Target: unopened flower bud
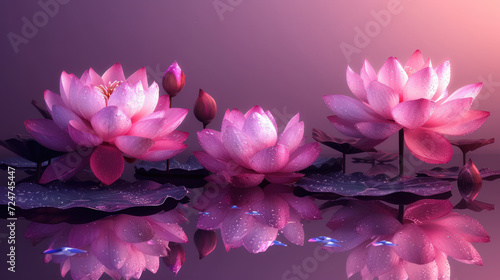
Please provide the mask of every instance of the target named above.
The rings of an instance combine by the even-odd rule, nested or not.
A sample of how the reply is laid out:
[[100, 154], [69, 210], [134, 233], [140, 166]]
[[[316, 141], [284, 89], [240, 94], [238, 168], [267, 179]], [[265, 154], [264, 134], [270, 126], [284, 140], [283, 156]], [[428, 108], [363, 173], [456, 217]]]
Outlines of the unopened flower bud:
[[457, 182], [460, 193], [465, 200], [472, 201], [476, 198], [482, 186], [482, 179], [480, 173], [477, 168], [473, 163], [470, 158], [466, 165], [463, 166], [459, 173]]
[[166, 92], [172, 97], [175, 97], [183, 88], [185, 84], [185, 77], [184, 73], [175, 60], [167, 69], [163, 77], [163, 87]]
[[217, 110], [217, 105], [214, 99], [207, 93], [200, 88], [199, 95], [194, 106], [194, 114], [197, 119], [202, 122], [205, 127], [213, 120], [216, 114]]
[[211, 230], [205, 230], [199, 229], [195, 232], [194, 237], [194, 241], [197, 249], [199, 253], [199, 258], [201, 259], [208, 255], [216, 248], [217, 242], [217, 237], [215, 231]]
[[170, 270], [176, 274], [177, 274], [180, 269], [185, 261], [185, 251], [182, 245], [178, 243], [173, 242], [169, 242], [169, 246], [168, 244], [169, 249], [168, 254], [167, 256], [162, 258], [164, 262]]

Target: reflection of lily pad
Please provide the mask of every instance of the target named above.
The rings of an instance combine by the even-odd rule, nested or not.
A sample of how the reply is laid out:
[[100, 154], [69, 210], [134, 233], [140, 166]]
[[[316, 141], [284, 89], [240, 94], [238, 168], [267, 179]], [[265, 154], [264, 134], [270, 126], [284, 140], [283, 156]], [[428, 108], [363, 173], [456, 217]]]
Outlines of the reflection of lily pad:
[[[186, 175], [190, 174], [193, 175], [197, 174], [205, 176], [209, 174], [208, 173], [194, 156], [190, 156], [184, 164], [179, 162], [174, 159], [170, 159], [169, 168], [169, 174]], [[136, 172], [142, 175], [165, 175], [166, 171], [166, 161], [152, 162], [142, 161], [135, 166]]]
[[347, 196], [351, 197], [381, 199], [393, 203], [400, 203], [405, 204], [410, 203], [424, 197], [439, 196], [451, 191], [452, 185], [448, 182], [432, 178], [397, 177], [393, 179], [385, 175], [369, 176], [359, 172], [348, 175], [339, 173], [334, 173], [327, 175], [314, 175], [302, 179], [295, 184], [311, 194], [333, 194], [334, 196]]
[[342, 158], [338, 158], [332, 157], [334, 158], [320, 158], [315, 161], [312, 165], [305, 169], [301, 171], [300, 172], [300, 173], [309, 174], [322, 174], [340, 171], [342, 170], [342, 163], [343, 159]]
[[360, 139], [342, 139], [333, 137], [322, 131], [317, 129], [313, 129], [313, 139], [317, 141], [344, 154], [354, 154], [361, 153], [369, 151], [376, 151], [372, 148], [366, 149], [362, 148], [364, 145]]
[[378, 162], [385, 163], [393, 161], [399, 158], [399, 154], [395, 153], [387, 153], [382, 151], [379, 151], [375, 152], [371, 152], [367, 153], [371, 156], [361, 158], [357, 157], [353, 157], [353, 162], [358, 163], [356, 162], [363, 163], [371, 163]]
[[[454, 166], [456, 167], [444, 168], [438, 167], [428, 170], [424, 170], [416, 172], [417, 176], [427, 177], [431, 177], [440, 179], [453, 181], [457, 179], [460, 171], [460, 167]], [[483, 180], [492, 181], [500, 178], [500, 170], [494, 170], [487, 168], [483, 168], [478, 170], [479, 171]]]
[[[37, 163], [28, 160], [20, 157], [15, 157], [17, 158], [9, 158], [1, 160], [0, 161], [0, 168], [5, 170], [9, 167], [7, 166], [13, 167], [17, 169], [36, 169], [37, 167]], [[46, 166], [48, 162], [44, 162], [43, 164], [42, 162], [42, 166]]]
[[[157, 206], [163, 204], [167, 198], [172, 198], [176, 200], [180, 200], [188, 193], [184, 187], [167, 184], [162, 185], [151, 181], [138, 181], [131, 183], [120, 180], [107, 187], [98, 186], [98, 183], [88, 181], [84, 182], [71, 182], [64, 183], [60, 181], [55, 181], [42, 186], [34, 183], [23, 183], [16, 186], [16, 206], [25, 209], [30, 209], [44, 207], [51, 207], [61, 209], [66, 209], [78, 207], [88, 208], [101, 211], [112, 212], [121, 210], [132, 207], [143, 206]], [[0, 203], [7, 204], [7, 199], [4, 195]]]

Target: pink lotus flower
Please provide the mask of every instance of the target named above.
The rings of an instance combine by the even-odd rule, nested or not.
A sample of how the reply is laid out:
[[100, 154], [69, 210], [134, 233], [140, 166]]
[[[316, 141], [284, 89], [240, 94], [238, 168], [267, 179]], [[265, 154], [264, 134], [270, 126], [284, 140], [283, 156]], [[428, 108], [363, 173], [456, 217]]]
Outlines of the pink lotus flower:
[[79, 225], [74, 225], [63, 223], [54, 225], [31, 223], [26, 232], [25, 237], [32, 240], [35, 244], [46, 238], [50, 238], [51, 242], [48, 249], [67, 247], [77, 248], [86, 252], [71, 256], [45, 254], [45, 263], [52, 261], [60, 264], [61, 274], [63, 278], [69, 270], [73, 279], [99, 279], [104, 272], [116, 280], [123, 278], [128, 279], [132, 278], [139, 279], [146, 268], [154, 274], [159, 270], [159, 257], [168, 257], [170, 253], [169, 243], [184, 243], [188, 241], [187, 237], [182, 229], [178, 224], [187, 221], [183, 215], [177, 210], [173, 210], [145, 217], [138, 217], [126, 215], [116, 215], [91, 223]]
[[268, 111], [264, 112], [261, 107], [255, 106], [245, 114], [236, 109], [231, 111], [227, 110], [223, 120], [221, 132], [210, 129], [205, 129], [198, 133], [198, 139], [205, 152], [194, 152], [195, 156], [205, 168], [214, 173], [224, 175], [233, 185], [241, 187], [255, 186], [259, 184], [265, 179], [273, 183], [283, 184], [295, 182], [304, 175], [295, 172], [310, 166], [316, 159], [320, 151], [318, 143], [303, 144], [304, 123], [299, 121], [299, 114], [295, 115], [288, 123], [283, 132], [278, 135], [276, 122], [272, 114]]
[[[330, 247], [326, 250], [339, 251], [345, 251], [353, 249], [347, 260], [346, 271], [349, 278], [359, 271], [363, 279], [373, 279], [377, 277], [381, 279], [450, 279], [450, 268], [447, 257], [451, 257], [462, 263], [482, 265], [482, 259], [470, 242], [489, 242], [490, 238], [478, 221], [467, 216], [451, 212], [453, 207], [450, 201], [444, 200], [421, 200], [407, 206], [404, 215], [402, 225], [396, 218], [398, 211], [379, 202], [369, 202], [351, 201], [348, 205], [338, 210], [327, 225], [333, 230], [331, 237], [339, 240], [340, 247]], [[395, 245], [384, 245], [376, 246], [378, 241], [388, 241]]]
[[347, 84], [359, 101], [347, 96], [339, 95], [324, 96], [324, 101], [335, 115], [328, 117], [334, 126], [341, 132], [349, 137], [376, 139], [383, 140], [403, 128], [407, 147], [413, 155], [423, 161], [430, 163], [447, 163], [451, 158], [453, 153], [451, 144], [443, 135], [463, 135], [474, 131], [480, 127], [489, 116], [489, 112], [470, 110], [471, 105], [482, 87], [481, 83], [468, 85], [461, 88], [449, 95], [447, 89], [450, 79], [450, 63], [446, 61], [437, 67], [433, 68], [430, 60], [424, 61], [422, 54], [417, 50], [404, 66], [394, 57], [389, 58], [377, 74], [367, 60], [358, 75], [348, 67], [347, 72]]
[[[321, 219], [320, 213], [313, 199], [309, 197], [300, 198], [295, 196], [290, 188], [285, 185], [268, 185], [263, 189], [259, 187], [247, 188], [234, 188], [227, 185], [219, 185], [210, 182], [204, 193], [199, 198], [194, 207], [201, 211], [197, 225], [198, 229], [209, 230], [220, 229], [222, 237], [226, 250], [243, 246], [250, 252], [255, 253], [264, 252], [276, 240], [279, 230], [291, 242], [298, 245], [303, 245], [304, 239], [304, 231], [301, 223], [301, 219], [314, 220]], [[214, 198], [214, 189], [217, 194]]]
[[182, 143], [187, 137], [189, 133], [175, 131], [187, 114], [187, 109], [174, 108], [170, 109], [168, 96], [159, 96], [158, 85], [154, 82], [148, 87], [146, 71], [143, 67], [126, 79], [120, 64], [115, 64], [100, 77], [92, 68], [84, 73], [80, 79], [73, 74], [61, 73], [60, 95], [48, 90], [44, 91], [44, 98], [52, 119], [32, 120], [25, 121], [25, 125], [29, 133], [41, 144], [53, 150], [71, 152], [52, 163], [43, 174], [40, 182], [45, 183], [57, 179], [66, 180], [82, 169], [90, 162], [91, 169], [98, 179], [109, 185], [120, 177], [124, 168], [124, 156], [149, 161], [159, 161], [173, 157], [185, 149], [186, 145]]

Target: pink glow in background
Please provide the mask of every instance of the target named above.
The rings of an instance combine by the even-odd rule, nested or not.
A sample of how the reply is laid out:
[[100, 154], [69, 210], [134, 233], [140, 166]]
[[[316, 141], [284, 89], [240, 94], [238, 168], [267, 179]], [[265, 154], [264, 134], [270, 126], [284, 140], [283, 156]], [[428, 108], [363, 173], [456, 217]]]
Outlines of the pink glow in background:
[[[500, 138], [499, 122], [500, 96], [500, 22], [498, 18], [500, 3], [493, 1], [364, 0], [271, 0], [95, 1], [60, 0], [57, 11], [47, 16], [37, 1], [1, 1], [0, 6], [1, 61], [2, 99], [0, 103], [1, 139], [13, 137], [17, 133], [27, 134], [22, 121], [40, 117], [30, 103], [33, 98], [43, 105], [43, 91], [49, 89], [59, 93], [59, 77], [63, 70], [80, 75], [90, 66], [100, 73], [118, 61], [122, 64], [127, 76], [140, 67], [146, 66], [151, 75], [149, 81], [159, 80], [168, 66], [176, 59], [186, 74], [186, 86], [173, 101], [174, 107], [190, 108], [190, 113], [179, 129], [191, 133], [186, 143], [189, 147], [180, 157], [185, 157], [200, 149], [195, 133], [203, 127], [191, 112], [200, 87], [216, 99], [219, 111], [209, 128], [219, 129], [225, 108], [238, 108], [245, 111], [257, 104], [273, 112], [281, 129], [297, 111], [305, 123], [307, 140], [312, 142], [311, 129], [316, 128], [342, 138], [325, 117], [331, 114], [320, 96], [327, 94], [345, 94], [351, 96], [345, 80], [345, 70], [349, 64], [357, 73], [366, 57], [377, 70], [390, 55], [404, 61], [418, 48], [437, 65], [446, 60], [451, 61], [451, 91], [470, 83], [485, 82], [474, 108], [491, 112], [491, 116], [479, 130], [465, 137], [472, 138]], [[181, 270], [178, 279], [197, 279], [196, 275], [223, 277], [219, 270], [227, 263], [232, 278], [207, 278], [212, 279], [233, 279], [239, 275], [244, 279], [275, 279], [294, 264], [300, 264], [307, 256], [312, 256], [315, 246], [274, 248], [263, 255], [252, 255], [239, 249], [226, 255], [220, 246], [209, 260], [197, 261], [193, 245], [188, 252], [191, 263]], [[499, 246], [496, 240], [500, 233], [498, 218], [491, 212], [478, 214], [467, 212], [482, 222], [492, 237], [492, 243], [476, 245], [484, 260], [485, 267], [468, 266], [452, 261], [452, 279], [495, 279], [500, 273], [497, 263]], [[319, 263], [319, 267], [308, 279], [345, 279], [345, 253]], [[24, 43], [14, 46], [9, 40], [9, 32], [23, 36], [24, 16], [29, 22], [38, 21], [39, 26]], [[40, 264], [32, 272], [40, 276], [42, 270], [57, 276], [57, 266]], [[499, 154], [498, 142], [474, 153]], [[396, 136], [392, 136], [381, 148], [396, 151]], [[326, 233], [327, 227], [317, 224], [305, 235]], [[342, 52], [341, 46], [348, 44], [357, 51], [349, 56]], [[455, 154], [452, 162], [457, 165], [461, 156], [458, 149], [454, 148]], [[361, 44], [357, 28], [367, 35]], [[499, 169], [499, 163], [490, 160], [490, 168]], [[322, 147], [323, 154], [333, 154], [332, 150]], [[10, 155], [2, 147], [0, 155]], [[390, 16], [378, 21], [381, 14]], [[488, 183], [487, 187], [496, 187], [496, 183]], [[325, 219], [331, 218], [331, 213], [323, 215]]]

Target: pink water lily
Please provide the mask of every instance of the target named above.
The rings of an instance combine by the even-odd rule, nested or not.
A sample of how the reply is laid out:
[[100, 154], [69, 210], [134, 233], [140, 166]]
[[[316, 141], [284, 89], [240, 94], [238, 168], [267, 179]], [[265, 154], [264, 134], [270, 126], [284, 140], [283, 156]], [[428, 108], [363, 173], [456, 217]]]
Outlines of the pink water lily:
[[[298, 245], [303, 245], [304, 239], [304, 231], [301, 221], [321, 219], [320, 211], [311, 197], [296, 197], [288, 186], [271, 184], [263, 189], [259, 187], [247, 188], [235, 188], [222, 184], [209, 183], [204, 193], [199, 198], [194, 207], [201, 211], [197, 224], [197, 228], [209, 231], [219, 229], [227, 252], [232, 248], [245, 247], [249, 252], [258, 253], [266, 251], [276, 239], [280, 231], [289, 242]], [[213, 190], [217, 190], [218, 195], [214, 196]]]
[[[160, 257], [168, 258], [171, 251], [170, 244], [177, 248], [179, 243], [185, 243], [189, 240], [179, 224], [187, 221], [183, 215], [177, 209], [145, 217], [138, 217], [126, 215], [116, 215], [89, 224], [73, 225], [64, 223], [52, 225], [47, 224], [31, 223], [25, 234], [26, 238], [31, 239], [35, 244], [44, 239], [50, 239], [49, 249], [64, 247], [77, 248], [87, 252], [76, 254], [72, 256], [46, 254], [45, 259], [46, 264], [51, 261], [60, 264], [62, 278], [69, 272], [74, 280], [85, 279], [99, 279], [104, 273], [116, 280], [123, 279], [140, 279], [143, 271], [147, 269], [153, 273], [158, 271], [160, 264]], [[178, 270], [180, 266], [174, 266], [171, 270]]]
[[304, 123], [299, 120], [299, 114], [295, 115], [288, 123], [284, 130], [279, 135], [276, 122], [272, 114], [268, 111], [264, 112], [261, 107], [255, 106], [245, 114], [236, 109], [226, 111], [220, 132], [210, 129], [205, 129], [198, 133], [198, 139], [204, 151], [194, 153], [196, 157], [205, 168], [214, 173], [224, 175], [233, 185], [241, 187], [255, 186], [259, 184], [265, 179], [273, 183], [283, 184], [295, 182], [304, 175], [297, 172], [311, 165], [319, 155], [320, 150], [318, 143], [303, 144]]
[[[360, 272], [363, 279], [373, 279], [377, 276], [379, 280], [390, 279], [424, 279], [428, 280], [441, 279], [450, 279], [450, 267], [448, 261], [448, 256], [467, 264], [482, 265], [481, 257], [471, 243], [476, 242], [489, 242], [490, 238], [482, 226], [474, 219], [465, 215], [451, 212], [453, 207], [450, 201], [444, 200], [421, 200], [412, 204], [408, 205], [404, 213], [402, 225], [397, 219], [397, 210], [378, 202], [368, 202], [352, 201], [336, 212], [328, 224], [333, 231], [330, 236], [340, 241], [340, 247], [330, 247], [326, 250], [338, 251], [347, 251], [353, 249], [347, 260], [346, 271], [349, 278], [356, 273]], [[379, 240], [392, 242], [392, 246], [376, 244]]]
[[347, 72], [347, 83], [350, 89], [359, 100], [343, 95], [332, 95], [323, 97], [325, 102], [335, 115], [328, 117], [331, 122], [339, 131], [348, 136], [352, 137], [384, 140], [399, 130], [404, 129], [405, 143], [412, 154], [421, 160], [430, 163], [447, 163], [451, 158], [453, 153], [451, 143], [442, 135], [463, 135], [474, 131], [480, 127], [489, 116], [489, 112], [473, 110], [469, 110], [474, 100], [482, 87], [481, 83], [467, 85], [449, 94], [447, 88], [450, 81], [450, 63], [447, 61], [434, 68], [430, 60], [424, 61], [421, 51], [417, 50], [403, 66], [397, 58], [390, 57], [377, 74], [366, 59], [359, 75], [348, 67]]
[[169, 108], [169, 96], [159, 96], [158, 85], [154, 82], [148, 86], [146, 70], [142, 68], [127, 78], [125, 78], [121, 64], [115, 64], [100, 77], [91, 67], [79, 78], [72, 74], [62, 73], [60, 83], [60, 95], [48, 90], [44, 91], [44, 99], [52, 119], [25, 120], [25, 125], [29, 133], [41, 144], [48, 148], [58, 151], [65, 151], [69, 153], [53, 162], [42, 175], [41, 182], [45, 183], [57, 179], [66, 180], [81, 170], [89, 163], [93, 172], [99, 180], [108, 185], [120, 178], [124, 168], [124, 156], [149, 161], [161, 161], [175, 156], [187, 147], [183, 142], [189, 134], [185, 132], [175, 131], [187, 115], [188, 109]]

